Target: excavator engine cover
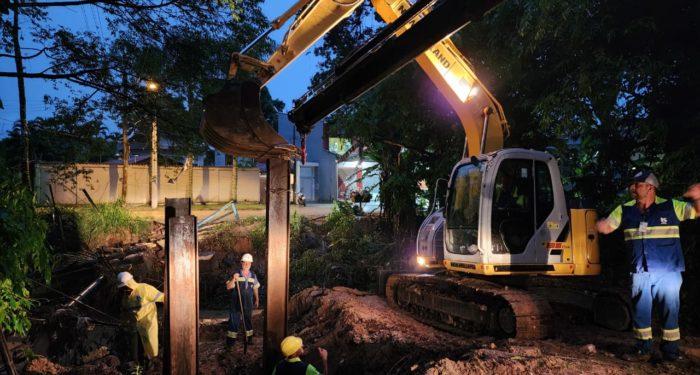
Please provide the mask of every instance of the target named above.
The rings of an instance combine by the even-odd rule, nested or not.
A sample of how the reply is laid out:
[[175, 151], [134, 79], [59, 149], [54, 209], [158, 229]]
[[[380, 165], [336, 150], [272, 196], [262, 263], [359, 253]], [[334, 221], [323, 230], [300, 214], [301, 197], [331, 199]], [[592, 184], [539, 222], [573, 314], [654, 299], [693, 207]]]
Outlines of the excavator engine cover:
[[290, 159], [298, 156], [298, 151], [296, 147], [287, 143], [265, 119], [262, 113], [260, 102], [260, 84], [251, 80], [242, 80], [232, 79], [227, 81], [223, 88], [218, 92], [207, 96], [204, 100], [204, 112], [200, 127], [200, 132], [206, 142], [225, 153], [238, 156], [258, 158], [275, 158]]

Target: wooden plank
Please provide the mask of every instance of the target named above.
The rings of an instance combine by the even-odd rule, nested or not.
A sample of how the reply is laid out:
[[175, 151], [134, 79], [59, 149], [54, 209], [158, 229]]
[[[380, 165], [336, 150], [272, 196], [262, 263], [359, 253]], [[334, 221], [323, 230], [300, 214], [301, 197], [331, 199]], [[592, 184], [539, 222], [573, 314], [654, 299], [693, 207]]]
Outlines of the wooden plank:
[[196, 374], [198, 370], [198, 324], [199, 320], [198, 255], [196, 232], [196, 218], [190, 215], [191, 209], [191, 200], [187, 198], [166, 199], [166, 250], [165, 291], [166, 295], [165, 312], [165, 344], [164, 373], [173, 374]]
[[289, 161], [278, 159], [270, 159], [267, 163], [268, 167], [267, 190], [266, 221], [268, 238], [267, 259], [266, 287], [264, 354], [265, 373], [271, 373], [274, 366], [281, 357], [279, 353], [279, 344], [287, 333], [287, 311], [289, 280], [289, 194], [290, 185]]

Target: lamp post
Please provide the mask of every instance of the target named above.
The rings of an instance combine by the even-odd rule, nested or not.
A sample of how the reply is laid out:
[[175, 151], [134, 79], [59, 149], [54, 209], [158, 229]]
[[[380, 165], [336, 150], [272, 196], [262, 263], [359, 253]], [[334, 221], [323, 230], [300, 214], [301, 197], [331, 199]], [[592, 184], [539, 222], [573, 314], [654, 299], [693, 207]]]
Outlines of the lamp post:
[[[149, 173], [150, 187], [150, 200], [151, 208], [156, 208], [158, 204], [158, 150], [157, 127], [157, 110], [153, 117], [151, 133], [151, 152]], [[154, 81], [150, 80], [145, 83], [146, 91], [156, 94], [159, 90], [159, 84]]]

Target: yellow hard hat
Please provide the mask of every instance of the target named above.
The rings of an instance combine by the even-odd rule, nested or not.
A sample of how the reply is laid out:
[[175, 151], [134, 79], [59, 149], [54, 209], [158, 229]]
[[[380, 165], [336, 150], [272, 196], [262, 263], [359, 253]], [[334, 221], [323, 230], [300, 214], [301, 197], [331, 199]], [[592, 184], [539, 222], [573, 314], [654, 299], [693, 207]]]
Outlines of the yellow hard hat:
[[303, 347], [303, 342], [301, 338], [294, 336], [289, 336], [281, 341], [280, 347], [282, 354], [285, 358], [290, 356], [294, 354]]

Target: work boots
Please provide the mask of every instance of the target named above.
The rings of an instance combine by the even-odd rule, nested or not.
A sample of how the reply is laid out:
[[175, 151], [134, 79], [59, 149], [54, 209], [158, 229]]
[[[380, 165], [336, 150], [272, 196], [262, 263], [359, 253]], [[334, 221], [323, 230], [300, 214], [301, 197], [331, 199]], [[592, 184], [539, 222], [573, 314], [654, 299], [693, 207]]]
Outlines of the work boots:
[[637, 343], [632, 351], [622, 355], [622, 359], [626, 361], [635, 362], [649, 362], [652, 358], [652, 350], [653, 340], [637, 340]]
[[226, 339], [226, 346], [229, 348], [233, 348], [231, 347], [235, 346], [236, 340], [236, 338], [228, 337]]

